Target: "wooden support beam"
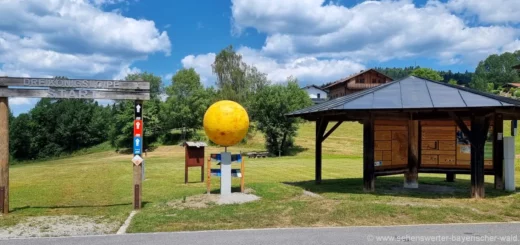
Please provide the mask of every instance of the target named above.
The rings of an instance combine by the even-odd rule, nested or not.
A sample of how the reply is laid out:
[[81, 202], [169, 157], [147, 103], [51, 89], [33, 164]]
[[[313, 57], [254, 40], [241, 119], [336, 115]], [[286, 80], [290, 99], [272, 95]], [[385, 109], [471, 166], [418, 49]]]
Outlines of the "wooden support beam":
[[405, 179], [404, 188], [418, 188], [418, 179], [419, 157], [419, 121], [415, 120], [409, 120], [408, 127], [408, 166], [407, 171], [405, 174]]
[[374, 120], [372, 115], [364, 122], [363, 129], [363, 173], [364, 187], [364, 191], [371, 192], [375, 190], [375, 177], [374, 154]]
[[457, 115], [453, 112], [448, 112], [450, 116], [455, 122], [457, 125], [461, 130], [468, 138], [470, 141], [471, 143], [471, 132], [466, 125], [462, 119]]
[[326, 140], [337, 128], [341, 125], [343, 121], [339, 121], [323, 136], [322, 141], [322, 142]]
[[518, 120], [511, 120], [510, 133], [511, 136], [516, 136], [515, 131], [516, 133], [517, 121]]
[[9, 116], [8, 97], [0, 97], [0, 213], [8, 214], [9, 210]]
[[484, 173], [484, 148], [485, 138], [484, 134], [487, 134], [488, 130], [485, 126], [489, 124], [484, 116], [472, 116], [471, 121], [471, 126], [472, 130], [470, 134], [471, 150], [471, 197], [476, 198], [485, 198]]
[[454, 173], [447, 173], [446, 176], [446, 181], [449, 182], [455, 182], [456, 176], [456, 174]]
[[316, 143], [315, 158], [315, 183], [317, 184], [321, 184], [322, 178], [322, 149], [323, 135], [325, 130], [326, 130], [328, 123], [325, 119], [321, 118], [316, 121], [316, 140], [315, 145]]
[[503, 115], [498, 113], [494, 115], [493, 138], [493, 168], [495, 173], [494, 176], [494, 185], [495, 189], [500, 190], [504, 190], [504, 180], [503, 175], [504, 175], [503, 171], [504, 167], [504, 160], [503, 129]]

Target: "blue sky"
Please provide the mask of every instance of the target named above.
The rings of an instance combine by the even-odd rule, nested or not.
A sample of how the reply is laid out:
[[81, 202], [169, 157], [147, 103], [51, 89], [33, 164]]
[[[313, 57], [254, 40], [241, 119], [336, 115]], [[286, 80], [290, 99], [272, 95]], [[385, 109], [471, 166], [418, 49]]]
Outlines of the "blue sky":
[[[474, 71], [477, 64], [491, 54], [520, 50], [520, 6], [516, 0], [481, 1], [477, 0], [394, 0], [372, 1], [350, 0], [215, 0], [183, 1], [149, 0], [30, 0], [24, 1], [0, 0], [0, 76], [20, 76], [47, 77], [61, 75], [71, 78], [123, 79], [129, 73], [148, 71], [162, 77], [165, 84], [169, 84], [171, 76], [182, 67], [193, 67], [200, 75], [205, 86], [212, 86], [215, 79], [210, 67], [216, 53], [232, 44], [246, 61], [268, 75], [269, 79], [276, 83], [285, 81], [289, 76], [297, 77], [302, 85], [327, 83], [365, 69], [377, 66], [398, 67], [417, 65], [441, 70]], [[25, 112], [33, 107], [38, 99], [10, 98], [11, 108], [15, 114]]]

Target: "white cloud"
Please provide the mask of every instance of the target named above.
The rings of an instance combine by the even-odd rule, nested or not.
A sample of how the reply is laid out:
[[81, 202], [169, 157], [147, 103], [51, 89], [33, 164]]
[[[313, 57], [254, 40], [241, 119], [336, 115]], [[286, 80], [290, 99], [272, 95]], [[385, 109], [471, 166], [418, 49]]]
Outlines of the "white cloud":
[[130, 67], [127, 65], [123, 66], [122, 66], [119, 72], [112, 78], [115, 80], [124, 80], [126, 76], [132, 74], [141, 73], [141, 70], [138, 68], [134, 67]]
[[98, 6], [105, 5], [109, 5], [116, 4], [128, 1], [126, 0], [91, 0], [91, 2]]
[[81, 76], [96, 77], [110, 77], [120, 73], [121, 69], [136, 60], [145, 59], [149, 54], [161, 52], [169, 56], [171, 48], [170, 40], [166, 32], [159, 32], [153, 21], [125, 17], [117, 13], [103, 11], [98, 5], [114, 4], [123, 1], [117, 0], [90, 1], [86, 0], [69, 1], [65, 0], [36, 0], [18, 1], [0, 0], [0, 69], [9, 75], [16, 73], [28, 74], [34, 76], [62, 75], [73, 78]]
[[[242, 47], [237, 50], [237, 53], [241, 54], [244, 62], [255, 67], [261, 72], [266, 73], [269, 80], [273, 82], [278, 83], [286, 81], [289, 76], [297, 77], [301, 84], [308, 84], [312, 83], [321, 84], [340, 78], [359, 71], [365, 69], [363, 65], [348, 59], [331, 59], [321, 60], [311, 56], [307, 56], [294, 58], [289, 58], [281, 60], [275, 59], [267, 56], [260, 51], [246, 47]], [[201, 79], [207, 87], [214, 84], [216, 78], [212, 71], [211, 65], [215, 59], [215, 53], [209, 53], [207, 54], [186, 56], [182, 61], [185, 68], [193, 68], [201, 75]]]
[[446, 4], [436, 1], [429, 1], [424, 7], [417, 7], [411, 0], [393, 1], [367, 1], [348, 8], [343, 6], [328, 4], [323, 0], [287, 0], [283, 1], [271, 0], [233, 0], [232, 12], [235, 29], [253, 28], [268, 35], [262, 50], [265, 55], [279, 59], [290, 57], [319, 57], [323, 59], [349, 59], [357, 62], [384, 61], [398, 58], [421, 57], [434, 58], [443, 63], [463, 62], [473, 65], [490, 54], [499, 51], [516, 40], [520, 34], [520, 30], [507, 26], [468, 26], [463, 19], [452, 13]]
[[19, 97], [15, 98], [9, 98], [9, 104], [12, 105], [31, 105], [36, 103], [32, 100], [36, 100], [35, 99]]
[[183, 58], [181, 62], [184, 68], [194, 68], [201, 77], [201, 82], [206, 86], [213, 86], [216, 79], [212, 71], [212, 65], [215, 59], [215, 53], [207, 53], [209, 54], [195, 55], [189, 55]]
[[162, 78], [163, 84], [168, 85], [171, 83], [171, 80], [174, 74], [172, 73], [168, 73], [162, 76]]
[[237, 50], [243, 57], [243, 61], [250, 65], [255, 66], [260, 71], [267, 74], [268, 79], [273, 82], [278, 83], [286, 81], [289, 76], [297, 77], [301, 84], [309, 84], [311, 83], [322, 84], [360, 71], [366, 68], [363, 65], [348, 59], [327, 59], [321, 60], [312, 56], [305, 56], [282, 59], [280, 60], [268, 57], [260, 51], [244, 47]]
[[470, 17], [475, 15], [481, 22], [490, 23], [520, 23], [520, 5], [518, 0], [450, 0], [447, 4], [448, 8], [455, 12], [463, 14]]

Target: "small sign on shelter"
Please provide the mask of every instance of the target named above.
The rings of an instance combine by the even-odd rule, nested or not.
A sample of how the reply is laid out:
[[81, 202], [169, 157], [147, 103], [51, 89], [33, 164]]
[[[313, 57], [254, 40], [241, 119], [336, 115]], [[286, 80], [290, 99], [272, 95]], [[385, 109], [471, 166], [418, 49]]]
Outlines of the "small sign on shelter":
[[185, 183], [189, 182], [188, 181], [188, 168], [191, 167], [200, 167], [201, 169], [201, 182], [204, 182], [204, 156], [205, 150], [204, 150], [207, 145], [206, 143], [202, 142], [192, 142], [188, 141], [183, 144], [185, 148]]

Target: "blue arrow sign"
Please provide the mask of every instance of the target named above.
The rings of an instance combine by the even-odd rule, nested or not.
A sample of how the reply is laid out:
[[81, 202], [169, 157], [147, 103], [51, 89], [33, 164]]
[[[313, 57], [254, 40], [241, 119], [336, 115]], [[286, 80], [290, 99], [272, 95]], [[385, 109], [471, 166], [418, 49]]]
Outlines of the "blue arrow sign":
[[142, 138], [140, 137], [134, 137], [133, 144], [134, 154], [141, 154], [142, 150]]

